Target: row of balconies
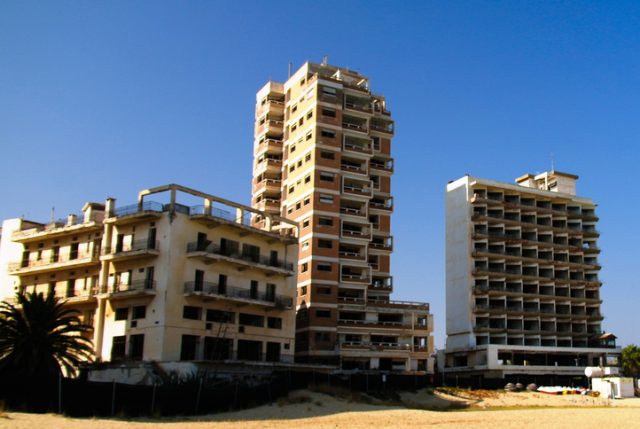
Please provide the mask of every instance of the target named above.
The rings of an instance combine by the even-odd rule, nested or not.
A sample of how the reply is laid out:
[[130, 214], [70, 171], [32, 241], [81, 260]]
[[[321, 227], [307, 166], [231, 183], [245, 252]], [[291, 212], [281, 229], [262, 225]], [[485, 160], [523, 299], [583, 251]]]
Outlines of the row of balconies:
[[515, 268], [508, 268], [492, 267], [487, 267], [474, 268], [471, 273], [475, 277], [485, 277], [513, 279], [519, 279], [531, 281], [553, 281], [556, 285], [560, 284], [579, 285], [602, 285], [598, 279], [596, 274], [591, 274], [585, 275], [583, 279], [573, 278], [555, 273], [551, 269], [543, 271], [542, 270], [537, 273], [532, 270], [522, 270]]
[[284, 272], [289, 275], [294, 274], [294, 264], [284, 260], [265, 256], [244, 254], [240, 253], [238, 249], [227, 249], [218, 244], [205, 242], [192, 242], [187, 244], [187, 257], [203, 257], [206, 259], [220, 259], [217, 257], [222, 257], [231, 262], [234, 262], [244, 266], [253, 266], [271, 272]]
[[492, 192], [484, 193], [479, 190], [475, 190], [471, 200], [472, 204], [478, 204], [499, 205], [506, 208], [523, 210], [555, 215], [560, 217], [579, 218], [590, 221], [597, 221], [598, 217], [595, 214], [594, 209], [575, 206], [573, 207], [542, 200], [536, 200], [532, 198], [522, 198], [518, 195], [504, 195], [500, 193]]
[[568, 224], [564, 226], [554, 226], [551, 222], [550, 217], [548, 222], [545, 222], [538, 218], [537, 222], [533, 223], [526, 222], [522, 220], [510, 219], [494, 213], [493, 216], [490, 212], [486, 214], [476, 214], [472, 215], [472, 221], [476, 222], [476, 226], [480, 222], [484, 222], [494, 224], [508, 225], [531, 228], [537, 231], [551, 231], [556, 233], [567, 234], [571, 236], [599, 237], [599, 232], [596, 230], [594, 225], [590, 225]]
[[599, 294], [597, 290], [593, 290], [560, 288], [555, 288], [552, 286], [543, 286], [539, 288], [535, 285], [529, 288], [523, 288], [521, 284], [517, 284], [510, 287], [504, 284], [495, 286], [490, 284], [476, 284], [473, 289], [475, 295], [505, 296], [540, 297], [541, 300], [545, 297], [551, 297], [556, 298], [555, 301], [583, 301], [589, 303], [599, 303], [603, 302], [599, 298]]
[[[489, 344], [494, 345], [534, 346], [553, 347], [586, 347], [590, 344], [587, 338], [545, 338], [539, 335], [515, 336], [507, 336], [504, 334], [494, 334], [490, 336], [476, 336], [476, 345], [485, 345]], [[559, 365], [562, 366], [569, 366], [567, 365]]]
[[343, 157], [342, 159], [340, 168], [343, 173], [361, 176], [369, 176], [369, 170], [385, 173], [392, 173], [394, 169], [393, 164], [393, 159], [383, 159], [371, 158], [368, 162], [365, 160], [359, 160], [347, 159]]
[[65, 255], [51, 256], [47, 258], [35, 259], [26, 259], [19, 262], [12, 262], [8, 264], [8, 271], [14, 274], [18, 274], [42, 272], [55, 269], [85, 266], [95, 264], [99, 264], [100, 261], [98, 252], [82, 252], [76, 251]]
[[34, 226], [24, 230], [13, 231], [11, 238], [13, 242], [27, 242], [44, 238], [52, 238], [63, 235], [70, 234], [76, 234], [80, 232], [79, 229], [86, 230], [100, 229], [103, 212], [95, 212], [90, 215], [83, 213], [69, 215], [67, 218], [59, 219], [44, 225]]
[[188, 296], [207, 298], [214, 298], [234, 300], [236, 301], [256, 303], [263, 305], [274, 306], [277, 308], [292, 308], [293, 304], [293, 298], [288, 296], [231, 286], [224, 284], [201, 281], [203, 282], [190, 281], [184, 283], [184, 294]]
[[[603, 318], [598, 308], [588, 310], [584, 307], [573, 308], [569, 309], [558, 306], [554, 308], [543, 308], [536, 306], [525, 306], [521, 304], [513, 304], [509, 305], [501, 304], [477, 303], [474, 306], [474, 312], [479, 313], [490, 313], [519, 315], [524, 314], [534, 314], [551, 317], [562, 318], [597, 320], [602, 320]], [[568, 305], [562, 307], [569, 307]]]
[[586, 257], [581, 253], [571, 253], [567, 250], [560, 251], [531, 249], [515, 247], [506, 248], [502, 246], [487, 246], [486, 243], [476, 243], [472, 255], [475, 258], [487, 258], [508, 259], [543, 264], [550, 262], [554, 265], [573, 267], [581, 267], [589, 269], [598, 270], [601, 268], [596, 257]]
[[365, 300], [363, 295], [359, 295], [357, 296], [338, 296], [337, 301], [339, 305], [378, 307], [387, 308], [398, 308], [410, 310], [414, 310], [429, 311], [429, 303], [402, 301], [390, 300], [387, 298], [369, 298]]

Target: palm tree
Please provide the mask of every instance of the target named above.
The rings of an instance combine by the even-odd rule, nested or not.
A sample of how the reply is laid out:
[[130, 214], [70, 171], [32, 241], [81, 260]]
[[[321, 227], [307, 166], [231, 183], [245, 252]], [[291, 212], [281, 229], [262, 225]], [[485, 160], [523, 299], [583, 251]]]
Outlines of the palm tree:
[[80, 364], [92, 360], [93, 350], [91, 341], [82, 335], [92, 331], [92, 326], [82, 324], [78, 316], [78, 311], [68, 308], [51, 293], [45, 297], [42, 293], [34, 293], [27, 294], [17, 294], [17, 306], [7, 302], [0, 303], [0, 375], [18, 380], [52, 380], [61, 374], [75, 375]]

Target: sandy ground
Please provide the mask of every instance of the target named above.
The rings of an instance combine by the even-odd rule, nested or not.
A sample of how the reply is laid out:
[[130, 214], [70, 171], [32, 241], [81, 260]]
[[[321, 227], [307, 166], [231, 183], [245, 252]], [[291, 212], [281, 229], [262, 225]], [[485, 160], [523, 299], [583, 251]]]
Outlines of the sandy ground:
[[374, 398], [356, 398], [371, 403], [353, 402], [351, 398], [343, 398], [315, 392], [298, 391], [274, 404], [236, 412], [188, 418], [154, 420], [150, 419], [127, 420], [113, 419], [75, 419], [49, 414], [43, 415], [19, 413], [5, 413], [0, 416], [0, 428], [15, 429], [95, 429], [99, 428], [114, 429], [180, 429], [229, 428], [233, 429], [274, 428], [343, 428], [347, 429], [396, 428], [461, 428], [468, 426], [479, 429], [514, 428], [618, 428], [640, 428], [640, 398], [609, 401], [604, 399], [575, 396], [552, 396], [534, 393], [509, 393], [482, 391], [475, 392], [455, 391], [430, 395], [423, 391], [415, 393], [404, 393], [395, 401], [398, 405], [379, 405]]

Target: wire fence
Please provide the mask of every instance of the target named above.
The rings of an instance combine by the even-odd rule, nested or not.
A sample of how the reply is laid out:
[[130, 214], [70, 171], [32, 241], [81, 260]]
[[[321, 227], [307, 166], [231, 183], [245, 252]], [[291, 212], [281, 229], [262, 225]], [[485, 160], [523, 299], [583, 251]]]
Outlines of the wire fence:
[[280, 371], [259, 379], [255, 377], [235, 380], [221, 380], [203, 375], [191, 377], [187, 380], [153, 385], [134, 385], [112, 382], [100, 382], [77, 379], [62, 378], [48, 383], [28, 382], [9, 382], [0, 384], [0, 398], [8, 409], [33, 412], [53, 412], [75, 417], [108, 416], [125, 417], [148, 416], [152, 417], [207, 414], [243, 409], [274, 402], [295, 390], [319, 386], [327, 386], [357, 392], [416, 390], [433, 385], [433, 376], [418, 375], [353, 373], [349, 374], [333, 374], [310, 371]]

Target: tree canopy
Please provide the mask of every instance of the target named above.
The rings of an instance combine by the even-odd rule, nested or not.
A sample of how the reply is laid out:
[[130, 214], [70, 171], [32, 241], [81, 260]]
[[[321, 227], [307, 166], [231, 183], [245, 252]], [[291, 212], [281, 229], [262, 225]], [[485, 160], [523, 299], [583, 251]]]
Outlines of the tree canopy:
[[640, 375], [640, 347], [632, 344], [627, 346], [622, 349], [621, 357], [623, 370], [626, 375], [636, 377]]
[[6, 302], [0, 303], [0, 375], [28, 379], [36, 378], [50, 378], [62, 373], [69, 375], [75, 375], [81, 363], [91, 361], [93, 357], [93, 349], [91, 341], [84, 336], [91, 332], [92, 327], [81, 323], [77, 311], [67, 307], [51, 293], [45, 297], [41, 292], [16, 295], [17, 304]]

